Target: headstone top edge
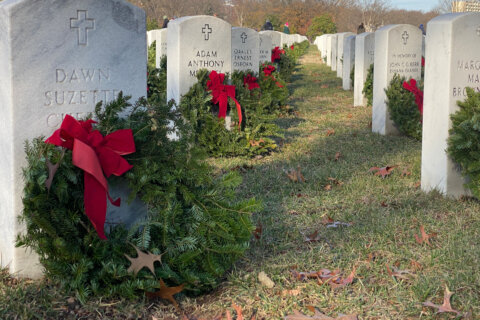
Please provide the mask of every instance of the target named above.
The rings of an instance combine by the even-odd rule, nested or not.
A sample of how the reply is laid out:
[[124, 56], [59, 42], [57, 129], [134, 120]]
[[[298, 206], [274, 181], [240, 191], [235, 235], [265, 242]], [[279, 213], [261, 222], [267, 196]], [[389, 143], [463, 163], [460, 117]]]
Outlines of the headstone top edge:
[[224, 20], [217, 17], [206, 15], [196, 15], [192, 16], [186, 16], [175, 19], [170, 21], [169, 23], [177, 24], [181, 23], [185, 21], [194, 20], [208, 19], [212, 19], [216, 20], [220, 23], [222, 23], [227, 24], [231, 26], [228, 22]]
[[418, 29], [420, 33], [421, 31], [417, 26], [410, 24], [391, 24], [382, 27], [375, 31], [377, 32], [374, 33], [381, 32], [385, 32], [395, 28], [401, 28], [401, 27], [405, 28], [405, 27]]
[[235, 30], [245, 30], [250, 31], [257, 32], [257, 31], [251, 28], [243, 27], [232, 27], [232, 31]]
[[[38, 7], [38, 0], [2, 0], [4, 1], [0, 1], [0, 10], [4, 9], [7, 10], [12, 10], [18, 5], [25, 4], [31, 1], [31, 5], [37, 5]], [[127, 6], [134, 10], [138, 11], [136, 12], [142, 12], [146, 16], [145, 11], [141, 8], [125, 0], [106, 0], [107, 1], [113, 2], [120, 3], [125, 6]], [[66, 0], [62, 0], [60, 1], [64, 1]]]
[[427, 24], [428, 29], [428, 25], [440, 23], [449, 23], [455, 21], [460, 20], [466, 17], [474, 16], [478, 16], [480, 19], [480, 12], [461, 12], [457, 13], [450, 13], [441, 15], [434, 18], [430, 20]]

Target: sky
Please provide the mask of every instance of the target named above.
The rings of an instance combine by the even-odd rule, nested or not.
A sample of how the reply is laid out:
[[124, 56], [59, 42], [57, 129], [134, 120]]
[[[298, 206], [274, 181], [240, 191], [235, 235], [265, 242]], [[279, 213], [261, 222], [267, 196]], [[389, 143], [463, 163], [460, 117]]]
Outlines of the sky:
[[438, 0], [391, 0], [390, 3], [393, 8], [403, 9], [408, 10], [420, 10], [426, 12], [427, 12], [431, 10], [438, 5]]

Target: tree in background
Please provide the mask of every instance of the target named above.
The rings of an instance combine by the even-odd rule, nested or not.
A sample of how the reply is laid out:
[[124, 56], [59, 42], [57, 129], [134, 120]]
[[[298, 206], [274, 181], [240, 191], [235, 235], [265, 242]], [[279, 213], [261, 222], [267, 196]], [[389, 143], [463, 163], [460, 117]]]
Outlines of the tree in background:
[[[149, 19], [161, 23], [163, 15], [170, 17], [179, 17], [193, 15], [215, 15], [235, 26], [241, 26], [261, 30], [267, 18], [271, 21], [275, 30], [282, 31], [285, 21], [289, 23], [291, 33], [306, 34], [315, 18], [327, 13], [335, 25], [338, 32], [356, 32], [358, 25], [363, 22], [367, 31], [375, 31], [379, 26], [395, 23], [407, 23], [415, 25], [424, 24], [437, 15], [439, 11], [433, 11], [425, 13], [418, 11], [394, 10], [390, 9], [390, 0], [227, 0], [128, 0], [145, 10]], [[155, 25], [149, 22], [149, 28]], [[442, 1], [451, 2], [451, 0], [439, 0]]]
[[385, 18], [387, 13], [390, 9], [389, 2], [388, 0], [360, 0], [360, 5], [362, 12], [362, 20], [364, 24], [366, 32], [373, 32], [377, 30], [381, 26], [385, 25]]
[[313, 19], [311, 24], [310, 25], [306, 34], [310, 39], [314, 39], [318, 36], [325, 34], [332, 34], [337, 32], [337, 28], [330, 15], [328, 14], [323, 14], [320, 16], [318, 16]]
[[438, 0], [438, 4], [436, 8], [436, 9], [438, 12], [443, 14], [452, 12], [452, 4], [453, 0]]

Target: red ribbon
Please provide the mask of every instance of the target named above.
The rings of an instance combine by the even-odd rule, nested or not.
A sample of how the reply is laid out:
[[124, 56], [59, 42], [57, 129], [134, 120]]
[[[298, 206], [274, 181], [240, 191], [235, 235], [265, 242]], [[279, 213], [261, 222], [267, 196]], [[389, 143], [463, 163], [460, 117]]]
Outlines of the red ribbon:
[[294, 50], [294, 46], [293, 43], [290, 47], [291, 50]]
[[263, 70], [265, 77], [270, 78], [274, 81], [275, 81], [277, 86], [281, 88], [283, 87], [275, 78], [272, 74], [276, 69], [274, 66], [270, 65], [261, 65], [263, 66]]
[[248, 86], [248, 89], [251, 90], [255, 89], [256, 88], [260, 88], [260, 87], [257, 81], [257, 80], [258, 79], [250, 74], [246, 74], [248, 75], [244, 77], [244, 86]]
[[224, 118], [226, 117], [228, 102], [228, 98], [230, 98], [235, 102], [239, 119], [238, 122], [239, 129], [240, 127], [242, 119], [241, 107], [239, 103], [235, 98], [235, 85], [224, 85], [223, 82], [226, 75], [222, 73], [218, 73], [212, 70], [209, 76], [210, 80], [206, 82], [208, 90], [211, 90], [212, 96], [212, 102], [215, 104], [219, 103], [219, 111], [218, 118]]
[[410, 79], [410, 82], [404, 81], [403, 86], [403, 88], [410, 92], [414, 94], [415, 98], [415, 103], [417, 104], [420, 114], [423, 115], [423, 92], [417, 87], [417, 83], [415, 79]]
[[421, 64], [423, 68], [425, 65], [425, 58], [422, 56]]
[[92, 123], [97, 123], [92, 120], [82, 121], [78, 121], [67, 114], [61, 125], [60, 129], [56, 130], [45, 142], [66, 148], [72, 150], [72, 163], [84, 171], [84, 202], [85, 212], [101, 239], [107, 239], [104, 232], [104, 226], [106, 217], [107, 201], [107, 197], [112, 204], [116, 206], [120, 206], [121, 199], [113, 200], [110, 196], [108, 190], [108, 184], [106, 178], [113, 174], [119, 176], [134, 167], [120, 156], [135, 153], [135, 148], [132, 131], [130, 129], [118, 130], [104, 137], [101, 134], [98, 130], [92, 130]]
[[279, 48], [280, 47], [275, 47], [272, 51], [271, 61], [272, 63], [277, 61], [281, 59], [281, 54], [285, 54], [285, 52], [284, 50]]

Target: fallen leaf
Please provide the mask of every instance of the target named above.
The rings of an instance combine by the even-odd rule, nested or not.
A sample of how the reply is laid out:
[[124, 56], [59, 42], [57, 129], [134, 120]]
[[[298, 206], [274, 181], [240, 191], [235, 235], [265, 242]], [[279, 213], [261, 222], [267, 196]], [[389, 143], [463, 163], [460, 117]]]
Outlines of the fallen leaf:
[[336, 152], [335, 157], [335, 161], [338, 161], [341, 157], [342, 156], [340, 152]]
[[326, 136], [330, 136], [335, 134], [335, 130], [333, 129], [328, 129], [326, 133]]
[[331, 191], [332, 190], [332, 186], [330, 184], [326, 184], [328, 185], [325, 185], [324, 190], [327, 191]]
[[243, 320], [242, 308], [234, 303], [233, 301], [232, 304], [232, 308], [234, 308], [237, 314], [237, 320]]
[[333, 280], [328, 282], [329, 285], [334, 289], [335, 289], [346, 286], [352, 283], [354, 279], [354, 277], [356, 273], [356, 266], [354, 266], [353, 270], [347, 278], [343, 278], [339, 277], [334, 279]]
[[301, 170], [300, 166], [297, 166], [297, 170], [293, 169], [289, 169], [288, 171], [284, 171], [287, 175], [289, 179], [293, 182], [297, 182], [301, 183], [305, 182], [305, 179], [302, 173], [301, 174]]
[[423, 268], [421, 264], [415, 260], [412, 259], [410, 262], [411, 267], [415, 270], [422, 270]]
[[336, 228], [342, 226], [349, 227], [353, 225], [353, 223], [348, 223], [339, 221], [335, 221], [332, 223], [330, 223], [325, 226], [328, 228]]
[[184, 287], [184, 284], [174, 287], [167, 287], [162, 279], [159, 280], [160, 286], [159, 291], [155, 292], [146, 292], [146, 296], [151, 299], [158, 297], [169, 301], [178, 309], [179, 309], [179, 305], [178, 304], [174, 298], [174, 295], [182, 291]]
[[414, 184], [414, 188], [418, 189], [418, 187], [419, 189], [421, 185], [421, 181], [419, 181]]
[[161, 255], [155, 255], [151, 253], [145, 253], [140, 250], [140, 249], [133, 245], [132, 245], [135, 249], [137, 252], [137, 258], [133, 258], [125, 254], [125, 256], [129, 261], [130, 259], [131, 264], [127, 271], [132, 272], [136, 275], [142, 268], [147, 267], [155, 276], [155, 272], [154, 263], [156, 261], [162, 263], [161, 258], [163, 254]]
[[[390, 268], [388, 264], [386, 264], [387, 271], [389, 275], [397, 278], [407, 280], [411, 280], [413, 277], [413, 275], [410, 270], [400, 270], [395, 267]], [[393, 272], [392, 270], [393, 268]]]
[[262, 234], [263, 228], [262, 224], [259, 221], [256, 227], [256, 228], [253, 233], [254, 237], [258, 240], [260, 239]]
[[294, 289], [290, 290], [283, 290], [281, 293], [282, 296], [298, 296], [301, 292], [301, 290], [297, 289]]
[[324, 216], [322, 219], [321, 223], [324, 225], [326, 225], [334, 223], [334, 219], [329, 216]]
[[266, 273], [262, 271], [258, 275], [258, 279], [260, 283], [268, 288], [273, 288], [275, 285], [275, 283], [268, 277]]
[[52, 164], [49, 159], [46, 159], [46, 163], [48, 170], [48, 174], [49, 174], [48, 178], [45, 182], [46, 187], [48, 191], [50, 190], [53, 179], [65, 154], [65, 149], [64, 149], [61, 154], [61, 156], [59, 160], [56, 164]]
[[391, 175], [392, 172], [395, 167], [398, 167], [396, 166], [385, 166], [385, 167], [378, 168], [380, 167], [373, 167], [369, 169], [369, 172], [374, 172], [374, 175], [377, 175], [383, 177], [381, 178], [385, 178], [387, 176]]
[[315, 307], [315, 312], [313, 316], [308, 316], [299, 312], [294, 310], [292, 315], [289, 315], [285, 316], [284, 320], [337, 320], [358, 320], [358, 319], [357, 315], [339, 315], [338, 317], [334, 318], [327, 316], [319, 311]]
[[328, 180], [332, 183], [336, 185], [343, 185], [343, 182], [332, 177], [328, 177], [327, 180]]
[[322, 238], [319, 235], [319, 231], [317, 230], [312, 233], [313, 234], [307, 235], [306, 234], [304, 241], [307, 242], [316, 242], [320, 240]]
[[431, 245], [430, 240], [432, 238], [437, 236], [437, 233], [435, 233], [427, 234], [424, 229], [424, 227], [422, 224], [420, 227], [420, 236], [416, 234], [415, 233], [415, 238], [417, 243], [420, 244], [426, 243], [427, 245]]
[[353, 116], [351, 113], [347, 115], [347, 118], [352, 118]]
[[250, 140], [249, 142], [252, 147], [255, 146], [260, 146], [262, 142], [263, 143], [266, 142], [262, 139], [261, 139], [257, 141], [255, 140]]
[[320, 87], [324, 89], [330, 87], [327, 85], [321, 85], [322, 86]]
[[410, 170], [409, 172], [407, 168], [406, 168], [404, 169], [403, 170], [401, 174], [402, 176], [407, 177], [405, 176], [410, 176], [411, 174]]
[[429, 301], [423, 302], [423, 306], [431, 307], [437, 309], [437, 313], [451, 312], [457, 314], [457, 316], [462, 315], [462, 313], [458, 311], [453, 309], [451, 306], [450, 300], [453, 293], [449, 291], [448, 287], [446, 286], [445, 285], [445, 290], [443, 304], [441, 305], [437, 305]]

